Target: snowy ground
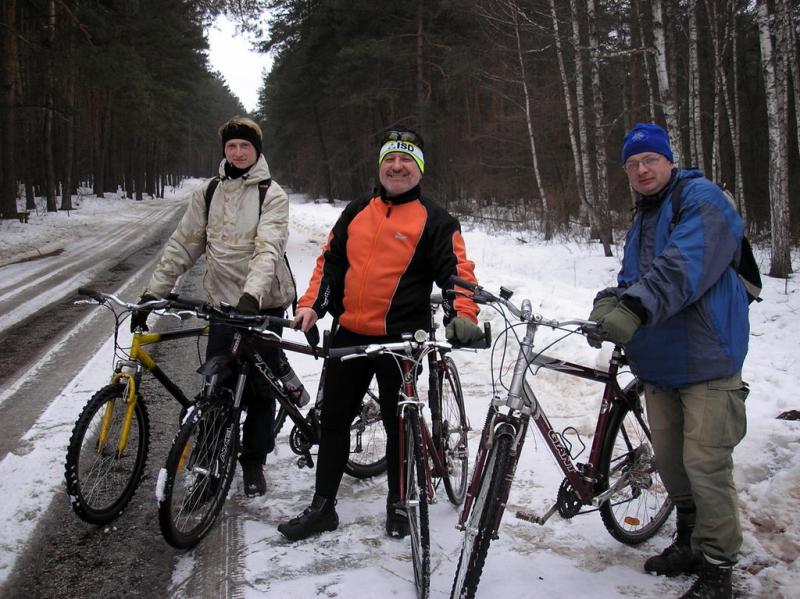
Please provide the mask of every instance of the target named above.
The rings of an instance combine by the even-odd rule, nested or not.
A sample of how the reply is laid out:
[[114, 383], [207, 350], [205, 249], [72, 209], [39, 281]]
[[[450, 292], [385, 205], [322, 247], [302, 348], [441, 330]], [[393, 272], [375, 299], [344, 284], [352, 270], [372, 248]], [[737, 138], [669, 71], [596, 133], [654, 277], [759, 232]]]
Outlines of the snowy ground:
[[[800, 583], [800, 527], [795, 516], [800, 510], [800, 423], [774, 419], [781, 411], [800, 408], [800, 401], [791, 390], [800, 387], [798, 356], [800, 294], [797, 277], [788, 281], [765, 279], [764, 302], [752, 306], [750, 352], [743, 372], [752, 389], [748, 402], [748, 435], [735, 451], [736, 476], [745, 540], [736, 580], [740, 596], [780, 598], [796, 596]], [[345, 477], [339, 499], [340, 530], [295, 545], [284, 542], [274, 527], [306, 506], [313, 489], [313, 471], [297, 469], [285, 438], [280, 438], [276, 454], [268, 458], [268, 495], [251, 501], [239, 500], [246, 507], [242, 527], [247, 550], [241, 561], [242, 597], [335, 597], [414, 596], [408, 543], [385, 538], [382, 531], [385, 480], [357, 481]], [[479, 589], [479, 595], [519, 597], [546, 594], [552, 597], [678, 596], [689, 584], [689, 579], [660, 579], [641, 573], [643, 559], [670, 542], [671, 522], [658, 537], [636, 549], [621, 545], [608, 535], [596, 513], [565, 521], [555, 516], [543, 527], [517, 520], [507, 511], [497, 540], [492, 545]], [[601, 246], [566, 242], [543, 243], [531, 234], [524, 244], [517, 235], [465, 229], [467, 247], [482, 285], [496, 291], [500, 285], [513, 289], [517, 298], [531, 297], [536, 312], [555, 318], [586, 317], [597, 289], [614, 283], [619, 258], [603, 258]], [[63, 492], [62, 465], [68, 435], [82, 401], [106, 379], [109, 343], [57, 399], [25, 437], [26, 450], [7, 456], [0, 464], [0, 583], [8, 572], [53, 494]], [[95, 220], [120, 218], [123, 213], [181, 199], [134, 201], [85, 198], [78, 213], [33, 216], [28, 224], [0, 222], [0, 260], [88, 234], [93, 220], [82, 220], [89, 212]], [[574, 426], [588, 445], [598, 405], [599, 385], [548, 373], [537, 376], [532, 384], [555, 429]], [[341, 209], [293, 194], [289, 254], [300, 287], [304, 289], [320, 244]], [[541, 440], [531, 432], [515, 479], [510, 504], [542, 514], [552, 505], [562, 476]], [[458, 515], [443, 496], [432, 510], [432, 597], [448, 597], [461, 539], [454, 526]], [[480, 430], [490, 393], [489, 352], [457, 354], [472, 427]], [[597, 352], [576, 336], [559, 343], [551, 353], [577, 362], [600, 365], [607, 361], [609, 347]], [[186, 596], [182, 589], [198, 565], [190, 551], [176, 561], [172, 596]], [[320, 364], [310, 359], [294, 358], [295, 369], [311, 388], [315, 388]], [[495, 331], [500, 330], [501, 320], [486, 311]], [[470, 438], [473, 453], [477, 444], [477, 429]]]

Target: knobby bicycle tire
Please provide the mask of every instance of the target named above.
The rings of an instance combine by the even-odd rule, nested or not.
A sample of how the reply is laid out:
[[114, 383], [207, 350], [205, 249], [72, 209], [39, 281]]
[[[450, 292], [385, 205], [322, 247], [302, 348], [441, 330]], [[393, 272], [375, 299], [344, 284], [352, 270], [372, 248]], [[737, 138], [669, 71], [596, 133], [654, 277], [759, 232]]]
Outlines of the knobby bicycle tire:
[[418, 413], [410, 409], [404, 418], [405, 440], [405, 465], [404, 496], [412, 548], [412, 558], [417, 595], [419, 599], [425, 599], [428, 595], [430, 583], [430, 542], [429, 519], [426, 477], [424, 467], [421, 432], [419, 428]]
[[232, 406], [221, 400], [206, 399], [197, 404], [178, 431], [168, 455], [165, 467], [160, 471], [157, 489], [159, 512], [159, 523], [163, 536], [171, 546], [182, 549], [195, 546], [212, 527], [224, 503], [235, 472], [239, 444], [238, 413]]
[[[149, 447], [149, 420], [146, 407], [141, 397], [137, 397], [126, 447], [121, 455], [117, 455], [122, 426], [128, 406], [127, 400], [128, 386], [125, 382], [105, 386], [94, 394], [85, 406], [75, 424], [69, 443], [65, 463], [66, 488], [73, 509], [80, 518], [92, 524], [103, 525], [113, 521], [130, 502], [143, 475]], [[108, 417], [105, 441], [101, 442], [103, 416]]]
[[634, 380], [623, 389], [627, 397], [636, 398], [635, 408], [631, 410], [628, 405], [618, 404], [614, 407], [604, 441], [598, 468], [600, 479], [599, 492], [610, 488], [623, 476], [628, 478], [627, 483], [607, 501], [600, 506], [600, 513], [605, 527], [614, 538], [625, 544], [636, 545], [650, 538], [657, 533], [669, 516], [673, 505], [655, 466], [650, 432], [642, 405], [643, 392], [638, 381]]
[[287, 417], [287, 412], [285, 408], [278, 403], [277, 406], [277, 410], [275, 419], [273, 423], [273, 439], [276, 439], [279, 433], [282, 429], [284, 425], [285, 421]]
[[377, 389], [371, 386], [362, 400], [361, 409], [351, 426], [350, 432], [351, 448], [348, 460], [345, 466], [345, 472], [355, 478], [364, 479], [376, 476], [383, 473], [386, 469], [386, 439], [378, 397]]
[[441, 428], [439, 442], [445, 462], [446, 471], [442, 474], [448, 498], [453, 505], [460, 505], [464, 501], [468, 479], [469, 460], [468, 445], [468, 425], [464, 405], [463, 392], [455, 363], [448, 355], [444, 359], [444, 370], [440, 372], [438, 377], [439, 389], [439, 396], [441, 403]]
[[465, 526], [465, 534], [456, 574], [451, 592], [451, 599], [472, 599], [475, 595], [486, 559], [494, 528], [502, 507], [503, 495], [509, 470], [512, 466], [511, 448], [513, 439], [509, 434], [501, 434], [495, 438], [492, 448], [487, 456], [479, 490], [474, 499], [471, 512]]

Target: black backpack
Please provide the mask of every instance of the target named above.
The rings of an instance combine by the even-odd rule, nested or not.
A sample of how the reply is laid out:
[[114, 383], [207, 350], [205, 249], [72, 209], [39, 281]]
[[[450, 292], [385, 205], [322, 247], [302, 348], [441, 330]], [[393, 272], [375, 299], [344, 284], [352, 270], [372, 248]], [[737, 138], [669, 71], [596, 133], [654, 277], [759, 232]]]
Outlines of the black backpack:
[[[207, 218], [215, 190], [220, 182], [220, 176], [215, 176], [209, 182], [204, 194], [206, 211]], [[271, 184], [271, 178], [258, 182], [259, 198], [259, 219], [262, 212], [262, 205], [268, 190]], [[297, 290], [296, 281], [294, 276], [286, 253], [284, 253], [284, 258], [295, 289], [294, 298], [292, 302], [292, 312], [296, 312], [297, 300]]]
[[[734, 264], [737, 272], [745, 287], [749, 303], [763, 301], [760, 295], [763, 287], [758, 266], [753, 253], [751, 245], [747, 237], [743, 237], [741, 245], [741, 254], [738, 264]], [[672, 193], [672, 203], [673, 215], [670, 225], [670, 231], [676, 226], [680, 218], [680, 202], [682, 193], [688, 179], [680, 179]], [[735, 198], [725, 186], [717, 183], [723, 194], [735, 209], [737, 205]]]

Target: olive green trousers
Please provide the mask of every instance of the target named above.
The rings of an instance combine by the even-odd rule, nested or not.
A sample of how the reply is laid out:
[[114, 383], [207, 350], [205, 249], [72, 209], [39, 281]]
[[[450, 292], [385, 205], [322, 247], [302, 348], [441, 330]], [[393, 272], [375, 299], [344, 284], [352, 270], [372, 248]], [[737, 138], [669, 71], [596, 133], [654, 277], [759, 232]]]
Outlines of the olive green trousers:
[[731, 376], [675, 389], [665, 389], [645, 384], [645, 390], [648, 418], [651, 427], [656, 464], [670, 497], [677, 506], [696, 509], [696, 523], [692, 538], [692, 546], [713, 560], [735, 563], [742, 541], [736, 491], [733, 479], [733, 449], [746, 434], [746, 419], [745, 402], [749, 390], [741, 379], [741, 372]]

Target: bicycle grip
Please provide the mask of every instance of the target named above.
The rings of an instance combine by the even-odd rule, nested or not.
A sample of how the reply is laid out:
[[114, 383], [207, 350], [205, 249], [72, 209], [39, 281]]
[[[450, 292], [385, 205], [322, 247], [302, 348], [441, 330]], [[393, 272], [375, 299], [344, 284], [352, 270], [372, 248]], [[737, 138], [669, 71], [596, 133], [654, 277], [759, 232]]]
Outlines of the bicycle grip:
[[170, 294], [166, 299], [171, 303], [171, 307], [175, 308], [202, 309], [206, 307], [206, 303], [202, 300], [198, 299], [182, 297], [172, 294]]
[[359, 346], [352, 346], [332, 348], [328, 350], [328, 358], [340, 358], [345, 357], [350, 355], [365, 354], [367, 345], [361, 345]]
[[479, 287], [475, 284], [460, 278], [454, 275], [449, 278], [449, 282], [453, 284], [454, 286], [457, 285], [466, 289], [473, 292]]
[[484, 336], [476, 341], [469, 344], [462, 344], [458, 343], [454, 340], [450, 342], [455, 348], [478, 349], [486, 349], [491, 347], [492, 338], [491, 335], [491, 324], [488, 322], [484, 322]]
[[310, 346], [316, 348], [319, 344], [320, 339], [319, 330], [315, 323], [310, 330], [304, 333], [307, 341]]

